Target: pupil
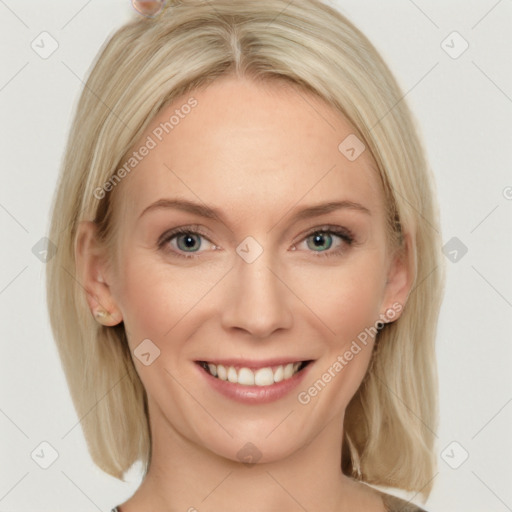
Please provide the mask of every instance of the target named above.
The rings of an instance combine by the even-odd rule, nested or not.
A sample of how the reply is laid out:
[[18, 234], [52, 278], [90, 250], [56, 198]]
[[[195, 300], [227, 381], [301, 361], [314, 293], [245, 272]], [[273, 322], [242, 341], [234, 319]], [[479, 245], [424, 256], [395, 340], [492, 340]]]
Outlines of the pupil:
[[178, 239], [178, 246], [180, 246], [180, 249], [185, 250], [191, 250], [195, 251], [199, 249], [198, 240], [198, 236], [196, 235], [187, 234], [185, 235], [184, 235]]
[[313, 236], [313, 248], [326, 250], [330, 248], [332, 244], [332, 238], [330, 235], [323, 233], [319, 233]]

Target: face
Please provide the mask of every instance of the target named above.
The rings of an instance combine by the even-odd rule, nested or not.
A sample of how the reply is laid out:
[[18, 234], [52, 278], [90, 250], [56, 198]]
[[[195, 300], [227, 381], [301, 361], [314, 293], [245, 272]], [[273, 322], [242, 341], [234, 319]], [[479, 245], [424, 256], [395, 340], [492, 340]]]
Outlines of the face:
[[262, 462], [285, 457], [311, 442], [329, 421], [340, 418], [366, 372], [373, 347], [375, 327], [393, 309], [392, 321], [398, 317], [407, 289], [407, 272], [402, 262], [394, 257], [386, 241], [386, 208], [377, 172], [368, 149], [354, 160], [338, 149], [339, 144], [355, 132], [343, 117], [313, 95], [277, 84], [258, 85], [245, 79], [223, 78], [204, 90], [197, 91], [162, 110], [131, 152], [147, 153], [116, 188], [117, 250], [115, 264], [103, 269], [104, 283], [91, 283], [101, 302], [110, 304], [124, 322], [137, 371], [148, 394], [152, 428], [175, 433], [194, 444], [233, 460], [240, 460], [249, 442], [256, 446]]

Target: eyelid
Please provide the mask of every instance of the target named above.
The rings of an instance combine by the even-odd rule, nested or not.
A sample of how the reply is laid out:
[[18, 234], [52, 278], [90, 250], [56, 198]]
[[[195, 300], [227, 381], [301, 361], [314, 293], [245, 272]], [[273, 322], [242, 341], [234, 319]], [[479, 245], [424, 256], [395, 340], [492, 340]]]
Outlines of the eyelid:
[[217, 251], [218, 246], [212, 242], [208, 236], [199, 225], [186, 225], [184, 226], [180, 226], [169, 230], [162, 234], [157, 241], [157, 246], [159, 250], [163, 250], [175, 256], [187, 259], [194, 259], [200, 257], [203, 251], [194, 251], [189, 253], [177, 250], [176, 249], [163, 246], [169, 245], [169, 242], [180, 234], [190, 234], [199, 235], [210, 243]]
[[293, 243], [294, 245], [306, 239], [312, 235], [316, 233], [329, 233], [334, 234], [343, 238], [348, 242], [355, 243], [355, 236], [353, 232], [349, 229], [345, 227], [337, 225], [331, 225], [327, 224], [325, 225], [321, 225], [307, 230], [303, 233], [297, 237], [297, 241]]
[[340, 256], [351, 246], [356, 243], [355, 235], [353, 233], [350, 229], [337, 225], [322, 225], [312, 228], [299, 236], [301, 237], [292, 246], [293, 250], [296, 250], [296, 245], [305, 241], [311, 236], [317, 233], [327, 233], [338, 237], [342, 239], [341, 247], [339, 247], [333, 250], [319, 251], [305, 251], [313, 254], [316, 257]]
[[[329, 225], [328, 224], [314, 227], [301, 234], [297, 240], [292, 245], [293, 249], [297, 245], [316, 233], [327, 233], [341, 238], [343, 241], [342, 247], [334, 250], [318, 251], [305, 251], [320, 256], [338, 255], [346, 250], [346, 246], [354, 245], [355, 241], [355, 237], [350, 229], [337, 225]], [[219, 248], [209, 237], [205, 232], [200, 225], [184, 225], [169, 230], [160, 236], [157, 242], [158, 248], [163, 250], [165, 245], [169, 243], [172, 239], [181, 234], [188, 234], [199, 235], [212, 244], [215, 250]], [[189, 253], [170, 248], [166, 250], [174, 255], [188, 259], [198, 258], [204, 251], [194, 251]]]
[[193, 225], [187, 225], [175, 227], [170, 229], [165, 232], [158, 238], [157, 243], [159, 246], [161, 245], [177, 234], [183, 233], [187, 233], [198, 234], [202, 236], [212, 243], [209, 239], [207, 234], [203, 231], [201, 226], [192, 224]]

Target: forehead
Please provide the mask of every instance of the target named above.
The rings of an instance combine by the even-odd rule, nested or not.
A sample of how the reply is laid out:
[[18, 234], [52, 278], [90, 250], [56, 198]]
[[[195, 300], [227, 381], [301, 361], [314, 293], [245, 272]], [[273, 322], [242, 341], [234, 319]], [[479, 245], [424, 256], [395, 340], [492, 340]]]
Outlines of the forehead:
[[[155, 117], [144, 134], [127, 155], [127, 160], [135, 152], [139, 153], [136, 166], [117, 188], [122, 189], [123, 202], [130, 205], [131, 211], [140, 213], [148, 204], [162, 198], [177, 197], [203, 202], [212, 206], [234, 210], [242, 217], [255, 218], [271, 217], [299, 201], [309, 204], [321, 201], [345, 199], [364, 201], [376, 208], [383, 208], [383, 198], [376, 167], [369, 151], [365, 150], [354, 160], [363, 147], [349, 122], [336, 110], [311, 93], [297, 88], [274, 83], [258, 84], [246, 79], [224, 78], [203, 89], [177, 99]], [[151, 149], [141, 151], [143, 145]]]

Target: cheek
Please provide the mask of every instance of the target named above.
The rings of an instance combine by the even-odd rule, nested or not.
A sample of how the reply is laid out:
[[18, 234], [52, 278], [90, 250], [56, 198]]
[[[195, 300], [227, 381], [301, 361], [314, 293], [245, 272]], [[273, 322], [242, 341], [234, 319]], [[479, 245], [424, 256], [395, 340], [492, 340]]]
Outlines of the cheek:
[[[149, 395], [162, 402], [169, 401], [176, 403], [181, 398], [179, 386], [174, 386], [168, 371], [174, 374], [177, 369], [174, 363], [183, 357], [187, 341], [194, 326], [190, 324], [189, 319], [194, 318], [195, 306], [200, 298], [205, 296], [212, 283], [206, 279], [206, 273], [192, 269], [180, 268], [158, 260], [153, 256], [149, 256], [147, 250], [138, 250], [131, 248], [129, 255], [119, 262], [119, 274], [113, 291], [116, 300], [122, 312], [129, 345], [133, 356], [135, 367]], [[151, 361], [146, 366], [140, 354], [149, 353]]]
[[[145, 266], [143, 261], [137, 264], [136, 258], [123, 266], [123, 274], [118, 293], [118, 303], [121, 307], [126, 329], [132, 342], [139, 338], [158, 338], [164, 327], [161, 323], [164, 310], [171, 311], [172, 305], [167, 302], [170, 298], [165, 293], [165, 284], [157, 278], [150, 266]], [[173, 318], [169, 318], [170, 323]]]
[[[345, 264], [312, 273], [308, 278], [299, 280], [302, 295], [308, 297], [308, 304], [328, 329], [324, 341], [324, 354], [319, 362], [317, 371], [304, 383], [301, 403], [315, 403], [315, 407], [323, 404], [332, 415], [344, 410], [357, 390], [367, 370], [373, 349], [377, 323], [379, 319], [382, 294], [385, 281], [385, 272], [384, 259], [378, 254], [367, 253], [363, 257], [351, 260]], [[310, 292], [305, 295], [306, 289]]]
[[206, 294], [211, 283], [211, 279], [202, 279], [201, 272], [191, 268], [185, 269], [158, 262], [154, 258], [148, 257], [147, 252], [134, 250], [129, 257], [125, 258], [120, 263], [121, 275], [114, 291], [116, 300], [122, 311], [126, 328], [132, 343], [136, 343], [138, 339], [154, 339], [156, 343], [163, 342], [164, 338], [169, 337], [194, 306], [198, 299]]
[[310, 274], [297, 275], [298, 293], [330, 330], [337, 344], [344, 343], [351, 340], [367, 327], [372, 326], [379, 320], [379, 316], [385, 281], [385, 275], [384, 266], [381, 258], [368, 256], [354, 260], [349, 263], [322, 269], [312, 270]]
[[[184, 266], [172, 265], [148, 257], [147, 251], [132, 248], [119, 263], [120, 272], [112, 291], [125, 319], [125, 326], [133, 343], [146, 338], [163, 341], [184, 328], [188, 314], [196, 315], [201, 311], [201, 302], [210, 302], [212, 284], [218, 281], [226, 271], [225, 265]], [[290, 268], [282, 276], [291, 283], [297, 296], [325, 325], [338, 342], [349, 340], [370, 325], [374, 325], [379, 316], [384, 280], [384, 268], [382, 255], [377, 251], [368, 251], [331, 265], [320, 264]]]

